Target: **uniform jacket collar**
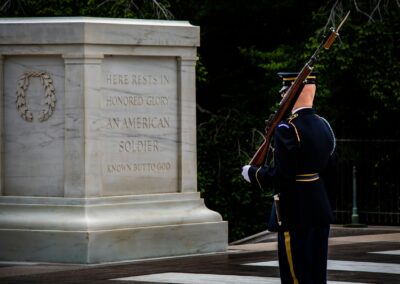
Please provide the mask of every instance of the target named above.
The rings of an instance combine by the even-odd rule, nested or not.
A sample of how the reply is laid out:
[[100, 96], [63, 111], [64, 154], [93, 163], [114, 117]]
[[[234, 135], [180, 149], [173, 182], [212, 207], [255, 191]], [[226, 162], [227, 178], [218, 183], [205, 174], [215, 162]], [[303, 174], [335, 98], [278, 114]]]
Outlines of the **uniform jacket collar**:
[[295, 114], [295, 113], [299, 115], [315, 114], [315, 109], [311, 107], [312, 108], [308, 107], [306, 108], [301, 108], [295, 111], [293, 114]]

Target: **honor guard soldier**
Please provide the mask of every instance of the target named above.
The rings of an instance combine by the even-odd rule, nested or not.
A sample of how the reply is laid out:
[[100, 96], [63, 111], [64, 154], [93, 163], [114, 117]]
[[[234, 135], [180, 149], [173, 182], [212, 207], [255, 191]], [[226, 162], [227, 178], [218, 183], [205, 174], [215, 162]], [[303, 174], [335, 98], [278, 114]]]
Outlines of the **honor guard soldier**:
[[[274, 189], [275, 205], [279, 211], [277, 215], [272, 213], [268, 229], [278, 231], [278, 250], [280, 273], [282, 283], [319, 284], [326, 283], [327, 275], [327, 265], [328, 243], [330, 224], [333, 220], [333, 215], [324, 182], [324, 174], [332, 170], [335, 163], [335, 136], [328, 122], [323, 118], [317, 115], [313, 107], [313, 102], [316, 91], [316, 74], [310, 73], [289, 117], [285, 120], [280, 122], [274, 131], [273, 152], [269, 164], [260, 167], [247, 165], [242, 168], [242, 175], [247, 181], [260, 187], [273, 185]], [[282, 95], [296, 78], [297, 73], [277, 73], [282, 78], [283, 86], [281, 90]], [[278, 214], [279, 221], [275, 219]]]

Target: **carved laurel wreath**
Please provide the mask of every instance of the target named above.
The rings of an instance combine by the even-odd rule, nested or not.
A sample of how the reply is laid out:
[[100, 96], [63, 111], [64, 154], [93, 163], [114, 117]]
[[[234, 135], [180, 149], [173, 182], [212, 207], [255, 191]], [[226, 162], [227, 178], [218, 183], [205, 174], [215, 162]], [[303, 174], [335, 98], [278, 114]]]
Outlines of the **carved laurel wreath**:
[[48, 73], [44, 72], [25, 72], [20, 78], [17, 84], [17, 89], [16, 93], [17, 99], [16, 98], [17, 109], [23, 119], [31, 123], [33, 119], [33, 114], [29, 109], [27, 104], [26, 99], [25, 93], [29, 85], [31, 77], [39, 77], [44, 88], [45, 92], [45, 98], [44, 102], [46, 107], [40, 112], [39, 117], [39, 121], [43, 122], [49, 119], [49, 117], [53, 114], [55, 107], [56, 102], [55, 89], [53, 83], [53, 81]]

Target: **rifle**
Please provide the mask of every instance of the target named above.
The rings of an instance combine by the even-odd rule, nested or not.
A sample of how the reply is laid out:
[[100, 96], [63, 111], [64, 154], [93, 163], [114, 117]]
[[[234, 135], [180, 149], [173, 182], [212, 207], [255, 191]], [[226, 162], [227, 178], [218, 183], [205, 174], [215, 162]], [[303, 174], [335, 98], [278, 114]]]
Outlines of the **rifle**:
[[291, 111], [303, 88], [307, 78], [311, 73], [318, 58], [319, 53], [323, 49], [328, 50], [339, 34], [338, 32], [346, 20], [350, 13], [350, 10], [343, 19], [336, 30], [332, 27], [326, 36], [324, 36], [320, 45], [308, 61], [303, 67], [298, 75], [279, 103], [279, 106], [275, 113], [271, 115], [269, 119], [266, 122], [266, 128], [263, 142], [249, 163], [250, 165], [257, 166], [261, 166], [265, 164], [267, 155], [268, 154], [274, 131], [277, 126]]

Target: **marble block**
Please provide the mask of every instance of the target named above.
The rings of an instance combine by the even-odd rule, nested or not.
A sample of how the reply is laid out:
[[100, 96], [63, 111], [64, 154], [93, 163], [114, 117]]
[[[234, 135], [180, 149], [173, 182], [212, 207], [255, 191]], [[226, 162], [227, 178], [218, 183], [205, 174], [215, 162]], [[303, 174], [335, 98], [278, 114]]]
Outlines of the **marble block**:
[[0, 194], [0, 261], [35, 261], [77, 263], [98, 263], [148, 258], [225, 251], [227, 247], [227, 224], [218, 213], [207, 209], [197, 190], [195, 69], [196, 63], [196, 49], [199, 44], [199, 28], [182, 21], [166, 21], [69, 17], [63, 18], [0, 18], [0, 129], [1, 133]]

